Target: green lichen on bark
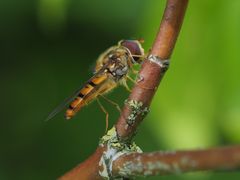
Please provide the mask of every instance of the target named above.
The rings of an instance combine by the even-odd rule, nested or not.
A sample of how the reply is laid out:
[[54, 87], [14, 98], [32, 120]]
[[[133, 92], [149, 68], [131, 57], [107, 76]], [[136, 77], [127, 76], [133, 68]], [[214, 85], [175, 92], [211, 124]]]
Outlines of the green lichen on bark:
[[142, 152], [140, 148], [137, 146], [135, 142], [129, 143], [124, 142], [120, 141], [117, 135], [116, 128], [114, 127], [107, 132], [107, 134], [102, 137], [99, 142], [99, 145], [102, 146], [105, 144], [106, 144], [111, 148], [113, 148], [119, 151], [130, 152]]
[[106, 146], [106, 150], [104, 151], [99, 163], [99, 165], [103, 167], [103, 170], [98, 172], [104, 179], [111, 179], [113, 178], [111, 174], [112, 170], [112, 162], [122, 155], [130, 154], [131, 153], [136, 152], [141, 153], [142, 151], [134, 142], [130, 143], [123, 142], [119, 141], [119, 139], [117, 135], [116, 128], [114, 127], [108, 131], [107, 134], [102, 137], [99, 142], [99, 145], [103, 147], [104, 146]]
[[127, 120], [127, 124], [130, 126], [132, 126], [136, 121], [139, 116], [142, 116], [143, 119], [147, 114], [149, 112], [149, 108], [148, 107], [144, 107], [144, 106], [143, 102], [135, 100], [128, 100], [130, 101], [125, 101], [125, 105], [126, 104], [130, 107], [131, 111], [130, 115], [128, 116], [126, 120]]

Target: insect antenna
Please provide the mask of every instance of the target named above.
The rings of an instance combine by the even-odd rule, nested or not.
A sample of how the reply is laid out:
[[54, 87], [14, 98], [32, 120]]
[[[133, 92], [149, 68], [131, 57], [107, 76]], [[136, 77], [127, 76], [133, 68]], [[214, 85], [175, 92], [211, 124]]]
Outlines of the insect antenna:
[[136, 57], [143, 58], [146, 56], [142, 55], [137, 55], [131, 54], [132, 57]]

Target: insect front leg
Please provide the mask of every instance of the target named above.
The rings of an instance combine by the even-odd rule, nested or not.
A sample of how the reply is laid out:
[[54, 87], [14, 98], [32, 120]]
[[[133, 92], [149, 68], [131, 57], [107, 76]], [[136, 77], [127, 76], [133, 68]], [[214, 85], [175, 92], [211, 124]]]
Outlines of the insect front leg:
[[125, 79], [122, 81], [122, 84], [126, 89], [128, 91], [131, 93], [132, 92], [127, 83]]
[[106, 101], [115, 106], [120, 113], [121, 113], [121, 109], [119, 105], [115, 102], [111, 100], [103, 95], [98, 95], [100, 96], [106, 100]]
[[137, 84], [135, 83], [137, 82], [128, 75], [126, 76], [128, 80], [130, 80], [133, 84]]
[[108, 129], [108, 126], [109, 122], [108, 124], [109, 120], [108, 122], [109, 118], [109, 115], [107, 111], [101, 103], [99, 99], [97, 97], [96, 99], [102, 111], [105, 113], [106, 117], [105, 121], [106, 121], [105, 133], [106, 133]]
[[138, 74], [139, 71], [134, 69], [133, 66], [130, 66], [130, 71], [131, 69], [130, 73], [131, 71], [134, 75]]

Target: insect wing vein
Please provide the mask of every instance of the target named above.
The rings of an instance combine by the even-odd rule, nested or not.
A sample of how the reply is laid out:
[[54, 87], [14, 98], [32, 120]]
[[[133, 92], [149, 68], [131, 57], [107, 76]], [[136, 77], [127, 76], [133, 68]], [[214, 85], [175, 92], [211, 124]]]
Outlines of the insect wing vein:
[[50, 120], [65, 108], [69, 105], [69, 103], [73, 101], [73, 99], [75, 99], [79, 92], [82, 88], [82, 87], [80, 88], [73, 93], [75, 94], [73, 94], [67, 98], [60, 104], [50, 113], [46, 119], [46, 121], [49, 121]]
[[[86, 82], [88, 83], [86, 83], [77, 90], [70, 96], [67, 98], [51, 112], [48, 116], [45, 121], [49, 121], [50, 120], [54, 117], [60, 112], [64, 109], [67, 108], [68, 105], [77, 97], [80, 92], [86, 85], [94, 83], [93, 80], [95, 80], [97, 77], [106, 76], [106, 72], [105, 71], [109, 64], [108, 62], [107, 64], [106, 64], [96, 73]], [[97, 85], [99, 85], [98, 83]]]

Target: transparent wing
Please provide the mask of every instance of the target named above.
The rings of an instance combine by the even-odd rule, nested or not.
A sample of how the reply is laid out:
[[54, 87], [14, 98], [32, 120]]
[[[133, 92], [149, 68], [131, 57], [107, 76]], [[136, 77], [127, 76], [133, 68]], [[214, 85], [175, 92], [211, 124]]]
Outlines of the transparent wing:
[[78, 94], [84, 86], [90, 82], [91, 82], [91, 80], [99, 76], [101, 76], [105, 74], [105, 75], [107, 74], [103, 71], [108, 67], [109, 63], [108, 63], [106, 64], [96, 73], [92, 76], [93, 77], [88, 80], [90, 81], [88, 81], [84, 84], [77, 90], [69, 97], [67, 98], [58, 106], [50, 113], [46, 119], [46, 121], [49, 121], [50, 120], [56, 115], [68, 106], [78, 95]]
[[49, 121], [50, 120], [55, 116], [69, 105], [75, 98], [78, 94], [82, 87], [80, 88], [73, 93], [75, 94], [73, 94], [67, 98], [59, 105], [49, 114], [45, 121]]

